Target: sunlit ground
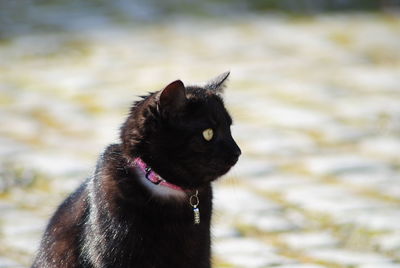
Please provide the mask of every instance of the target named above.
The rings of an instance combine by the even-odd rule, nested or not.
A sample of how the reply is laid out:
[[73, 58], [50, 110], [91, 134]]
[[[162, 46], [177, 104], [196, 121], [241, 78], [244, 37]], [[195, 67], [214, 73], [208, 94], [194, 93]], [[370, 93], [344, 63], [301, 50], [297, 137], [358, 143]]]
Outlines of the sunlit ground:
[[86, 21], [68, 21], [63, 30], [25, 31], [7, 36], [0, 42], [0, 267], [28, 267], [46, 223], [59, 202], [93, 171], [97, 156], [107, 144], [118, 141], [118, 129], [135, 97], [157, 89], [178, 78], [189, 84], [204, 81], [226, 70], [232, 70], [229, 85], [225, 92], [226, 103], [234, 118], [233, 133], [244, 153], [236, 168], [227, 176], [216, 183], [213, 250], [215, 267], [356, 268], [400, 268], [400, 17], [376, 14], [320, 15], [301, 17], [274, 15], [233, 17], [221, 19], [176, 17], [159, 23], [127, 23], [105, 14], [103, 19], [86, 17]]

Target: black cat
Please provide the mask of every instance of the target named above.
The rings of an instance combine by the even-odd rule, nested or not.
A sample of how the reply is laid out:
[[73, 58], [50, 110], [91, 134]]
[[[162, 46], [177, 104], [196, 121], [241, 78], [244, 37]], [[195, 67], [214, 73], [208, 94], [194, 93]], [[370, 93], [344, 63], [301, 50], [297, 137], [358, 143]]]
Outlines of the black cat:
[[185, 86], [180, 80], [174, 81], [162, 90], [151, 94], [134, 104], [126, 121], [121, 128], [121, 143], [108, 146], [99, 159], [94, 176], [87, 180], [62, 203], [50, 221], [42, 240], [38, 253], [32, 267], [84, 267], [189, 268], [210, 268], [210, 224], [212, 208], [212, 193], [211, 182], [227, 172], [237, 161], [241, 152], [231, 135], [230, 128], [232, 121], [223, 104], [221, 97], [223, 85], [230, 72], [226, 72], [203, 86]]

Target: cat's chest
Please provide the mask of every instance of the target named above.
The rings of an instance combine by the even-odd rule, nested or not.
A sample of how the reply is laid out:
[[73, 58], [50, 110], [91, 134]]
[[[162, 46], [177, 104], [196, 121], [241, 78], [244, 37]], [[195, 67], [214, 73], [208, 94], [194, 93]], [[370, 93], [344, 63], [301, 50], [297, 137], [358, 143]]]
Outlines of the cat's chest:
[[169, 268], [170, 267], [209, 267], [207, 261], [210, 255], [210, 231], [211, 203], [206, 200], [198, 206], [202, 212], [200, 224], [195, 224], [193, 216], [193, 211], [189, 204], [185, 204], [180, 206], [169, 205], [157, 206], [151, 203], [144, 209], [131, 211], [129, 221], [119, 223], [120, 228], [125, 225], [126, 233], [112, 236], [113, 244], [109, 249], [119, 256], [124, 256], [116, 263], [111, 259], [112, 267], [145, 267]]
[[[157, 227], [150, 224], [140, 226], [136, 226], [138, 232], [140, 228], [140, 235], [136, 232], [130, 234], [132, 240], [127, 243], [121, 243], [121, 245], [129, 245], [130, 252], [125, 264], [120, 267], [129, 267], [133, 264], [143, 267], [155, 267], [159, 268], [168, 267], [209, 267], [203, 264], [206, 260], [209, 260], [210, 250], [210, 240], [209, 225], [205, 222], [199, 225], [177, 223], [172, 224], [165, 223]], [[127, 248], [120, 248], [122, 252], [127, 252]]]

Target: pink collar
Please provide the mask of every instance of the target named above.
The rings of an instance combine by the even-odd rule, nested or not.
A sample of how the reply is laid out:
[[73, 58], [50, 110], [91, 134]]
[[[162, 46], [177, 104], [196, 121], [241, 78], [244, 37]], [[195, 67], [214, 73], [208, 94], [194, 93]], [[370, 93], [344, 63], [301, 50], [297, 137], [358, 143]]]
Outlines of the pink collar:
[[184, 189], [179, 186], [173, 184], [168, 182], [162, 178], [155, 172], [139, 157], [134, 159], [134, 163], [145, 175], [146, 179], [147, 179], [154, 184], [170, 188], [179, 191], [185, 191]]

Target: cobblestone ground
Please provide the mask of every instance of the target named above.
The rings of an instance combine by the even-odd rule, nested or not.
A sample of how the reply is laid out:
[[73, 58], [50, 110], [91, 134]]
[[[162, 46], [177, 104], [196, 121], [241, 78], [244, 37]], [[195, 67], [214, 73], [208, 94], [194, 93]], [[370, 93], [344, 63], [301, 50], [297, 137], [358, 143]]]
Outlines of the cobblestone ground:
[[78, 30], [73, 20], [63, 30], [12, 36], [0, 43], [0, 156], [0, 267], [28, 267], [46, 223], [59, 202], [85, 177], [90, 175], [98, 155], [104, 146], [117, 140], [119, 126], [135, 96], [154, 90], [178, 78], [190, 82], [202, 81], [226, 70], [231, 69], [231, 78], [226, 92], [226, 102], [235, 120], [233, 132], [244, 153], [239, 163], [225, 178], [215, 184], [214, 245], [214, 267], [345, 268], [400, 268], [400, 19], [389, 15], [323, 15], [306, 18], [295, 18], [282, 16], [253, 16], [220, 20], [172, 19], [163, 24], [127, 25], [111, 19], [85, 18], [87, 27]]

